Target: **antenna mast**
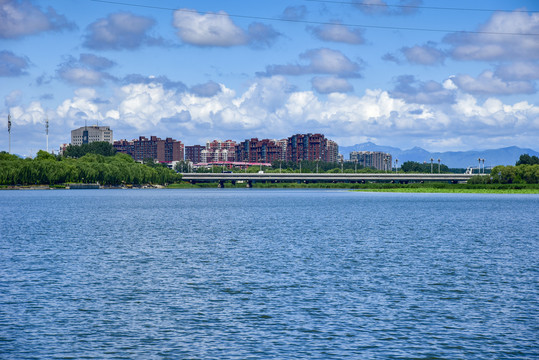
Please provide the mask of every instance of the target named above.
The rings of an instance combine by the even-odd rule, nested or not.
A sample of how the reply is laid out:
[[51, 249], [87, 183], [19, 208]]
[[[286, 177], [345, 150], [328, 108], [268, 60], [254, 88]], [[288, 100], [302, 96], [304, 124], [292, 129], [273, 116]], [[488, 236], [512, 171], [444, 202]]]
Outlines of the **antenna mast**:
[[47, 154], [49, 151], [49, 121], [47, 117], [46, 122], [46, 127], [45, 125], [46, 133], [46, 148]]
[[12, 154], [11, 153], [11, 116], [8, 112], [8, 125], [9, 141], [9, 148], [8, 153]]

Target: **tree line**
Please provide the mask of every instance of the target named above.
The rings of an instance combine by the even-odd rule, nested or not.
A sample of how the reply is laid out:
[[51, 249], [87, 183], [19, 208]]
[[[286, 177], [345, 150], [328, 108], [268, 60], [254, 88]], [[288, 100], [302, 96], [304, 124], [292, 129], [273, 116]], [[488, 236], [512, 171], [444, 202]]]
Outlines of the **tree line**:
[[467, 183], [478, 184], [484, 183], [501, 184], [539, 184], [539, 158], [536, 156], [531, 156], [528, 154], [522, 154], [514, 166], [510, 165], [506, 166], [501, 165], [493, 167], [489, 176], [476, 176], [470, 179]]
[[173, 183], [181, 180], [181, 175], [165, 167], [151, 167], [135, 162], [131, 156], [120, 153], [110, 156], [106, 156], [89, 152], [78, 158], [53, 155], [41, 150], [34, 159], [23, 159], [5, 152], [0, 152], [0, 185], [22, 185], [45, 184], [52, 185], [70, 183], [98, 183], [104, 185], [139, 184], [162, 184]]

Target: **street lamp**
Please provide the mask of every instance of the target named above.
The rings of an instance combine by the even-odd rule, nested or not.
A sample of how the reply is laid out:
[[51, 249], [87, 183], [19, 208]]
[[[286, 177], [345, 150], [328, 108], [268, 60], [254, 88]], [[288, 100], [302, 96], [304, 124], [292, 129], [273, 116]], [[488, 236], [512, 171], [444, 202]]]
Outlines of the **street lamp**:
[[440, 175], [440, 168], [441, 160], [442, 159], [438, 158], [438, 172]]
[[395, 162], [396, 169], [395, 170], [397, 174], [398, 171], [398, 159], [396, 159]]
[[431, 163], [431, 175], [433, 172], [433, 160], [435, 159], [432, 158], [430, 159]]
[[482, 159], [483, 165], [483, 174], [485, 174], [485, 167], [484, 162], [485, 164], [485, 159], [484, 158]]
[[478, 164], [479, 162], [478, 169], [478, 174], [481, 174], [481, 158], [478, 158]]
[[355, 173], [357, 173], [357, 162], [358, 162], [356, 157], [355, 162]]

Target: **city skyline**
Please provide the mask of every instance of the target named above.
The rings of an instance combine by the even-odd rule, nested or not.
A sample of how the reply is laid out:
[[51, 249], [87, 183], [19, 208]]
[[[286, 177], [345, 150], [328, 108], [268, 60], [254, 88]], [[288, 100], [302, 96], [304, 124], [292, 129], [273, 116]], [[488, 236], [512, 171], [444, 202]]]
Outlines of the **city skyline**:
[[[141, 0], [109, 1], [86, 0], [49, 2], [4, 0], [0, 4], [0, 43], [0, 117], [0, 149], [28, 157], [46, 147], [46, 121], [49, 121], [48, 145], [51, 150], [68, 141], [70, 131], [86, 124], [111, 126], [117, 138], [133, 139], [144, 133], [181, 139], [185, 144], [202, 144], [211, 139], [283, 138], [293, 133], [322, 133], [342, 146], [370, 142], [403, 148], [418, 146], [433, 151], [491, 149], [516, 145], [536, 150], [539, 136], [539, 103], [536, 96], [539, 76], [539, 10], [533, 1], [494, 1], [473, 3], [455, 0], [450, 6], [435, 0], [406, 0], [257, 2], [177, 1], [165, 0], [156, 4]], [[11, 134], [7, 130], [8, 113], [11, 117]]]

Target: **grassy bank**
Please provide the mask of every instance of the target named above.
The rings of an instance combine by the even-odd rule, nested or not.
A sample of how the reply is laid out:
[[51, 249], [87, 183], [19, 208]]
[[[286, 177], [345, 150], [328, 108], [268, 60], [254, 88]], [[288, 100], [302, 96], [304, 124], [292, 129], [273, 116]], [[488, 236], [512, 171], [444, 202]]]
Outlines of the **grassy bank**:
[[[494, 193], [501, 194], [505, 193], [522, 194], [539, 194], [539, 184], [460, 184], [438, 183], [420, 183], [402, 184], [380, 183], [355, 184], [349, 183], [269, 183], [256, 182], [252, 184], [253, 188], [315, 189], [350, 189], [360, 191], [383, 192], [433, 193]], [[189, 183], [183, 182], [184, 183], [171, 184], [166, 188], [173, 189], [183, 189], [216, 188], [218, 183], [201, 183], [193, 185]], [[233, 185], [229, 182], [225, 182], [225, 188], [246, 188], [246, 183], [237, 183]]]

